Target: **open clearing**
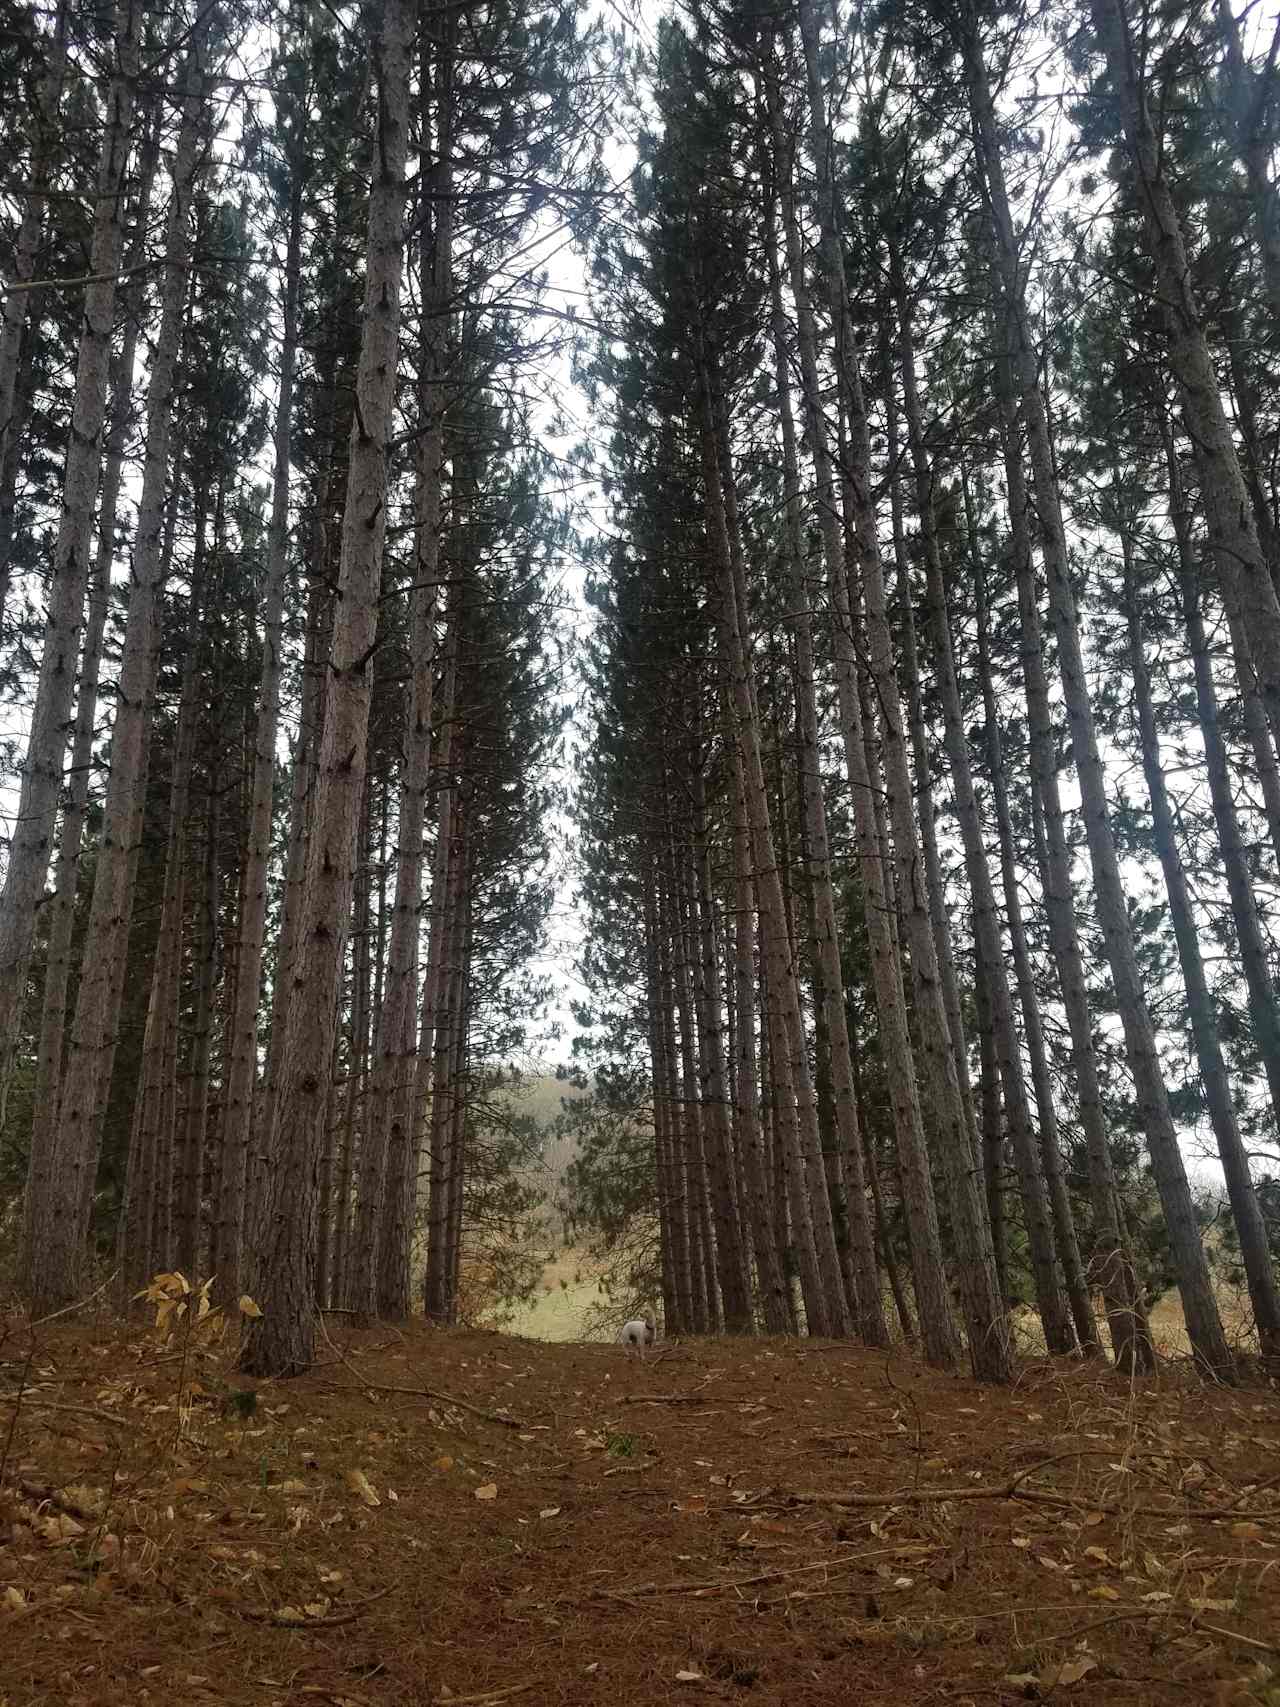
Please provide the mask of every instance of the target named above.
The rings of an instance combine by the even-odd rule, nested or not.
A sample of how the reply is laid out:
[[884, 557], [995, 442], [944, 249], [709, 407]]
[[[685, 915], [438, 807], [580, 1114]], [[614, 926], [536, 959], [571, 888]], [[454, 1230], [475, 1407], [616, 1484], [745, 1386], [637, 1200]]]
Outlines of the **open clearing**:
[[640, 1361], [609, 1345], [548, 1344], [478, 1332], [351, 1330], [335, 1317], [316, 1369], [304, 1380], [258, 1384], [252, 1415], [225, 1348], [171, 1343], [107, 1322], [48, 1325], [32, 1358], [16, 1324], [0, 1348], [0, 1695], [9, 1707], [132, 1703], [333, 1704], [750, 1702], [807, 1704], [1267, 1701], [1262, 1665], [1280, 1662], [1280, 1405], [1269, 1391], [1207, 1392], [1180, 1366], [1135, 1387], [1077, 1365], [1029, 1364], [1017, 1389], [996, 1392], [848, 1346], [812, 1341], [683, 1342]]

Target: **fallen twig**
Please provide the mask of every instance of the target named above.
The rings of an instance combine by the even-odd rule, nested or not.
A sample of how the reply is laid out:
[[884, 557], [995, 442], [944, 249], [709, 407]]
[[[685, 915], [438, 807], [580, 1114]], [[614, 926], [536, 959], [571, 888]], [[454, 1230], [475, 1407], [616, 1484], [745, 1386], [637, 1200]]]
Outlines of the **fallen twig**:
[[397, 1585], [390, 1585], [356, 1603], [350, 1603], [343, 1612], [321, 1617], [284, 1617], [278, 1612], [263, 1612], [248, 1608], [232, 1607], [236, 1615], [248, 1621], [284, 1628], [310, 1629], [331, 1628], [348, 1624], [359, 1618], [368, 1607], [392, 1593]]
[[88, 1306], [110, 1287], [120, 1273], [118, 1267], [98, 1288], [84, 1299], [73, 1302], [26, 1325], [26, 1331], [32, 1332], [37, 1328]]
[[1173, 1517], [1204, 1521], [1248, 1517], [1280, 1522], [1280, 1512], [1273, 1510], [1256, 1511], [1238, 1506], [1198, 1508], [1193, 1505], [1158, 1507], [1134, 1503], [1113, 1503], [1063, 1495], [1044, 1489], [1025, 1486], [1030, 1477], [1064, 1460], [1094, 1455], [1096, 1449], [1080, 1449], [1036, 1461], [1005, 1482], [983, 1486], [902, 1488], [886, 1493], [830, 1492], [775, 1490], [775, 1497], [784, 1504], [829, 1504], [845, 1508], [871, 1509], [891, 1505], [914, 1505], [952, 1501], [993, 1500], [1014, 1500], [1062, 1509], [1099, 1512], [1105, 1515], [1147, 1516], [1167, 1519]]
[[1192, 1618], [1191, 1622], [1194, 1629], [1215, 1635], [1250, 1648], [1275, 1655], [1280, 1653], [1280, 1646], [1253, 1638], [1241, 1633], [1206, 1623], [1197, 1615]]
[[488, 1707], [488, 1704], [501, 1702], [526, 1691], [535, 1685], [531, 1682], [523, 1682], [497, 1690], [464, 1696], [450, 1695], [442, 1699], [446, 1707]]
[[[483, 1420], [517, 1430], [528, 1429], [529, 1425], [525, 1421], [507, 1414], [491, 1411], [460, 1398], [429, 1387], [415, 1388], [369, 1382], [347, 1355], [333, 1342], [321, 1316], [320, 1323], [323, 1334], [338, 1358], [354, 1376], [362, 1389], [371, 1392], [426, 1398], [462, 1410]], [[344, 1391], [338, 1384], [332, 1384], [335, 1391]]]
[[16, 1405], [22, 1404], [30, 1408], [39, 1408], [86, 1417], [115, 1428], [125, 1427], [129, 1419], [91, 1407], [64, 1403], [43, 1398], [36, 1389], [28, 1388], [23, 1392], [16, 1394], [0, 1393], [0, 1401]]
[[675, 1404], [696, 1403], [703, 1391], [715, 1377], [708, 1375], [698, 1386], [683, 1393], [643, 1395], [623, 1395], [616, 1401], [621, 1404]]
[[807, 1564], [755, 1573], [743, 1577], [695, 1579], [663, 1583], [645, 1583], [614, 1590], [599, 1588], [592, 1590], [585, 1598], [591, 1599], [601, 1596], [626, 1600], [668, 1594], [699, 1593], [714, 1589], [735, 1589], [783, 1579], [824, 1569], [836, 1569], [874, 1559], [900, 1556], [910, 1553], [925, 1553], [938, 1550], [936, 1543], [907, 1543], [897, 1546], [843, 1555], [837, 1558], [812, 1561]]
[[97, 1525], [103, 1520], [106, 1508], [102, 1511], [95, 1511], [63, 1495], [57, 1488], [44, 1485], [19, 1476], [11, 1479], [12, 1485], [29, 1498], [43, 1504], [48, 1504], [85, 1523]]

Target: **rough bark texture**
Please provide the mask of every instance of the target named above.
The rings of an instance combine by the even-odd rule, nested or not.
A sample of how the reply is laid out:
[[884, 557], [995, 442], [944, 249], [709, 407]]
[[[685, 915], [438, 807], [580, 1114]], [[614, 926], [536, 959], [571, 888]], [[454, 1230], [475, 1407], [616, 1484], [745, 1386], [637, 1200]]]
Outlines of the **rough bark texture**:
[[386, 512], [387, 460], [398, 362], [405, 167], [408, 146], [409, 64], [415, 7], [411, 0], [388, 0], [363, 14], [374, 40], [378, 90], [377, 142], [369, 206], [365, 300], [345, 508], [338, 603], [296, 961], [271, 1142], [275, 1182], [254, 1293], [263, 1315], [248, 1326], [241, 1364], [248, 1374], [279, 1375], [306, 1370], [313, 1360], [315, 1328], [311, 1267], [317, 1212], [316, 1178], [327, 1106], [338, 998], [352, 898], [358, 824], [365, 772], [372, 652], [376, 639]]
[[1048, 1198], [1040, 1165], [1003, 949], [1000, 925], [969, 758], [964, 714], [955, 663], [935, 518], [932, 467], [925, 448], [905, 284], [895, 252], [891, 251], [900, 321], [900, 355], [906, 420], [915, 480], [916, 501], [927, 580], [927, 599], [932, 631], [934, 674], [942, 702], [944, 738], [973, 911], [973, 922], [992, 1011], [995, 1045], [1008, 1129], [1018, 1175], [1029, 1256], [1039, 1313], [1050, 1354], [1060, 1354], [1073, 1349], [1071, 1322], [1056, 1264]]
[[807, 0], [802, 0], [799, 9], [809, 103], [811, 145], [819, 171], [819, 205], [832, 323], [838, 329], [837, 364], [849, 426], [849, 450], [845, 472], [853, 508], [858, 564], [865, 605], [870, 671], [878, 699], [889, 811], [898, 881], [898, 903], [909, 945], [919, 1043], [918, 1060], [923, 1068], [942, 1162], [947, 1174], [959, 1291], [968, 1334], [971, 1367], [977, 1378], [1002, 1383], [1012, 1375], [1012, 1352], [984, 1208], [971, 1118], [966, 1119], [946, 1020], [928, 904], [921, 877], [919, 844], [913, 811], [904, 721], [896, 672], [872, 486], [870, 440], [860, 369], [849, 314], [843, 252], [836, 220], [837, 203], [833, 154], [820, 71], [817, 20]]
[[56, 137], [56, 127], [67, 63], [67, 17], [70, 0], [60, 0], [47, 46], [45, 72], [38, 87], [26, 165], [27, 182], [21, 218], [14, 238], [11, 268], [1, 303], [3, 318], [0, 328], [0, 613], [2, 617], [9, 587], [18, 453], [25, 418], [24, 397], [19, 381], [25, 332], [40, 292], [29, 287], [34, 278], [44, 220], [51, 163]]
[[1124, 1373], [1146, 1372], [1154, 1367], [1154, 1354], [1139, 1280], [1125, 1225], [1109, 1146], [1075, 905], [1076, 890], [1059, 788], [1056, 749], [1031, 536], [1032, 507], [1021, 454], [1011, 361], [1004, 334], [997, 328], [996, 391], [1000, 407], [1012, 558], [1018, 596], [1021, 658], [1027, 708], [1033, 793], [1045, 823], [1038, 859], [1051, 950], [1068, 1022], [1079, 1119], [1085, 1138], [1095, 1237], [1089, 1276], [1102, 1291], [1116, 1366]]
[[238, 1298], [243, 1288], [246, 1178], [258, 1058], [258, 1019], [261, 997], [283, 652], [283, 611], [288, 572], [290, 481], [294, 376], [297, 353], [302, 231], [304, 127], [297, 123], [291, 136], [288, 222], [282, 309], [283, 325], [274, 429], [273, 489], [262, 605], [262, 657], [258, 688], [246, 857], [241, 880], [242, 899], [235, 983], [231, 999], [228, 1073], [224, 1093], [223, 1149], [216, 1215], [217, 1234], [214, 1298], [224, 1304]]
[[975, 34], [965, 33], [962, 43], [976, 143], [993, 230], [1004, 327], [1025, 423], [1037, 518], [1049, 587], [1049, 601], [1082, 801], [1082, 811], [1093, 871], [1095, 908], [1106, 946], [1138, 1098], [1140, 1116], [1168, 1228], [1189, 1336], [1198, 1365], [1220, 1379], [1232, 1379], [1233, 1365], [1220, 1320], [1160, 1064], [1154, 1030], [1139, 971], [1106, 796], [1105, 778], [1081, 647], [1078, 619], [1046, 407], [1040, 390], [1038, 361], [1031, 336], [994, 109], [980, 45]]
[[[48, 870], [71, 713], [91, 554], [92, 520], [98, 485], [118, 272], [127, 213], [124, 190], [140, 52], [144, 0], [121, 0], [114, 15], [114, 70], [106, 100], [89, 263], [94, 282], [85, 287], [82, 326], [44, 637], [5, 882], [0, 897], [0, 1113], [1, 1117], [23, 1003], [38, 906]], [[50, 1204], [39, 1204], [39, 1239], [49, 1224]]]
[[714, 1227], [717, 1279], [725, 1331], [748, 1334], [753, 1328], [749, 1279], [734, 1186], [734, 1164], [717, 947], [711, 878], [705, 778], [700, 769], [693, 778], [694, 831], [692, 896], [695, 999], [698, 1013], [700, 1089], [706, 1116], [706, 1155], [710, 1206]]
[[72, 1026], [55, 1153], [54, 1225], [42, 1242], [33, 1270], [36, 1294], [50, 1308], [75, 1296], [91, 1191], [101, 1145], [101, 1119], [114, 1061], [136, 865], [135, 819], [145, 795], [151, 719], [160, 640], [159, 607], [169, 560], [164, 549], [172, 408], [184, 317], [188, 298], [189, 214], [207, 121], [207, 65], [212, 17], [207, 14], [197, 29], [184, 66], [182, 119], [173, 161], [160, 316], [148, 383], [144, 461], [124, 640], [117, 681], [109, 776], [74, 1022]]
[[[1091, 1294], [1079, 1247], [1067, 1184], [1045, 1035], [1023, 915], [1018, 863], [999, 719], [991, 664], [985, 563], [971, 529], [970, 552], [974, 566], [979, 657], [988, 768], [997, 821], [1003, 887], [1013, 965], [1037, 1107], [1041, 1154], [1053, 1215], [1055, 1240], [1080, 1347], [1087, 1356], [1098, 1355], [1101, 1347]], [[966, 514], [970, 507], [965, 486]]]
[[[904, 1203], [923, 1349], [928, 1360], [949, 1368], [960, 1354], [945, 1271], [911, 1043], [908, 1033], [900, 958], [892, 930], [892, 910], [874, 812], [875, 789], [867, 756], [857, 678], [857, 663], [836, 487], [836, 469], [821, 401], [816, 324], [806, 280], [799, 226], [790, 192], [777, 75], [770, 66], [764, 76], [770, 133], [782, 187], [781, 206], [792, 297], [795, 305], [806, 422], [817, 482], [818, 514], [829, 593], [834, 611], [833, 638], [840, 722], [855, 818], [855, 832], [876, 1002], [904, 1188]], [[775, 343], [783, 329], [775, 325]]]
[[743, 762], [746, 803], [761, 914], [762, 947], [768, 970], [770, 994], [781, 1022], [775, 1032], [775, 1071], [781, 1062], [780, 1049], [788, 1056], [790, 1084], [780, 1092], [779, 1107], [789, 1164], [788, 1193], [809, 1333], [839, 1335], [846, 1331], [843, 1283], [826, 1190], [795, 966], [791, 948], [762, 757], [758, 715], [753, 696], [751, 659], [742, 630], [727, 506], [731, 472], [720, 465], [716, 418], [721, 405], [710, 357], [705, 354], [699, 378], [703, 480], [723, 658], [729, 679], [735, 734]]
[[[429, 188], [434, 228], [423, 235], [421, 258], [421, 354], [418, 377], [420, 434], [415, 481], [411, 649], [412, 671], [404, 741], [398, 824], [398, 858], [385, 987], [376, 1040], [369, 1127], [361, 1165], [358, 1224], [350, 1303], [359, 1310], [406, 1316], [410, 1307], [409, 1263], [416, 1180], [408, 1166], [417, 1154], [410, 1142], [417, 1049], [417, 982], [425, 819], [430, 768], [441, 541], [452, 282], [452, 32], [456, 15], [450, 12], [435, 64], [435, 149]], [[387, 1170], [393, 1151], [397, 1166]]]
[[[854, 1086], [826, 815], [819, 765], [819, 729], [815, 685], [816, 675], [810, 590], [805, 575], [801, 486], [796, 432], [793, 418], [780, 273], [772, 230], [768, 229], [774, 374], [781, 423], [786, 506], [784, 548], [788, 597], [796, 648], [797, 726], [808, 872], [813, 914], [813, 954], [821, 989], [820, 1011], [825, 1024], [839, 1151], [845, 1172], [847, 1238], [854, 1279], [854, 1305], [859, 1335], [869, 1346], [888, 1343], [867, 1198], [862, 1137]], [[773, 210], [770, 204], [767, 224], [772, 228]]]
[[1268, 952], [1253, 888], [1249, 859], [1233, 790], [1231, 769], [1221, 723], [1209, 643], [1201, 610], [1200, 583], [1191, 529], [1191, 513], [1185, 498], [1178, 457], [1171, 436], [1166, 436], [1166, 465], [1169, 473], [1170, 513], [1176, 538], [1181, 601], [1195, 679], [1198, 719], [1204, 745], [1206, 771], [1248, 1001], [1254, 1043], [1263, 1064], [1275, 1119], [1280, 1120], [1280, 1010], [1270, 972]]
[[1270, 1360], [1280, 1355], [1280, 1300], [1263, 1218], [1251, 1178], [1248, 1157], [1235, 1112], [1230, 1081], [1219, 1038], [1215, 1007], [1204, 970], [1196, 916], [1178, 848], [1173, 809], [1168, 795], [1143, 634], [1142, 603], [1134, 566], [1131, 531], [1120, 521], [1128, 628], [1129, 662], [1133, 680], [1141, 752], [1154, 832], [1184, 984], [1196, 1057], [1237, 1233], [1261, 1352]]
[[733, 773], [733, 839], [735, 920], [734, 967], [736, 1002], [735, 1054], [735, 1110], [737, 1143], [745, 1180], [745, 1200], [755, 1262], [758, 1295], [766, 1332], [773, 1334], [794, 1332], [794, 1319], [769, 1209], [770, 1188], [762, 1127], [757, 1068], [755, 951], [756, 947], [755, 900], [749, 833], [741, 757], [735, 745], [730, 753]]
[[1259, 538], [1232, 430], [1195, 293], [1186, 244], [1159, 142], [1149, 112], [1143, 72], [1137, 63], [1122, 0], [1093, 0], [1093, 27], [1107, 63], [1168, 330], [1167, 360], [1179, 386], [1187, 435], [1194, 449], [1208, 536], [1226, 601], [1234, 605], [1246, 623], [1260, 688], [1274, 736], [1280, 733], [1280, 602]]
[[[24, 1292], [31, 1286], [29, 1208], [48, 1191], [48, 1173], [55, 1143], [66, 1040], [68, 999], [81, 847], [87, 816], [98, 708], [102, 643], [109, 606], [111, 571], [117, 547], [117, 526], [124, 457], [133, 416], [133, 385], [138, 333], [137, 303], [131, 300], [123, 338], [112, 364], [112, 403], [98, 519], [98, 536], [80, 674], [67, 797], [63, 810], [48, 943], [29, 1164], [30, 1181], [24, 1201], [23, 1243], [20, 1264]], [[127, 264], [137, 266], [145, 249], [152, 183], [159, 156], [158, 136], [154, 125], [143, 152], [133, 234]]]

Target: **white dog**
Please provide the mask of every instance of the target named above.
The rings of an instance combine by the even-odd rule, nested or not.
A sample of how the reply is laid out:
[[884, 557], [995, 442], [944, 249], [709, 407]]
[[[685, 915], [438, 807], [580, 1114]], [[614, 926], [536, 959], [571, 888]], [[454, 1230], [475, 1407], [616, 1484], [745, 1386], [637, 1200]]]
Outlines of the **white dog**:
[[655, 1326], [651, 1316], [628, 1320], [619, 1331], [618, 1341], [629, 1350], [636, 1350], [642, 1358], [646, 1348], [653, 1344], [655, 1337]]

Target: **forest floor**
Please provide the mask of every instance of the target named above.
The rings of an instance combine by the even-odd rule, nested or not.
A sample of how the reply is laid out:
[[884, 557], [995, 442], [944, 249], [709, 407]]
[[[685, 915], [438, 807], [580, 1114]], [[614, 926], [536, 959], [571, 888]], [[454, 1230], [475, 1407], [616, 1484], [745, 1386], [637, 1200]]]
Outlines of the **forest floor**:
[[16, 1318], [0, 1336], [0, 1700], [5, 1706], [223, 1703], [256, 1707], [499, 1704], [789, 1703], [791, 1707], [902, 1704], [1268, 1702], [1280, 1672], [1280, 1400], [1266, 1389], [1206, 1390], [1180, 1365], [1136, 1385], [1076, 1364], [1031, 1362], [1014, 1389], [997, 1392], [885, 1355], [818, 1341], [686, 1341], [637, 1360], [613, 1345], [553, 1344], [425, 1326], [357, 1331], [331, 1315], [314, 1372], [289, 1383], [245, 1383], [205, 1323], [184, 1344], [132, 1325], [72, 1318], [41, 1327], [34, 1353]]

